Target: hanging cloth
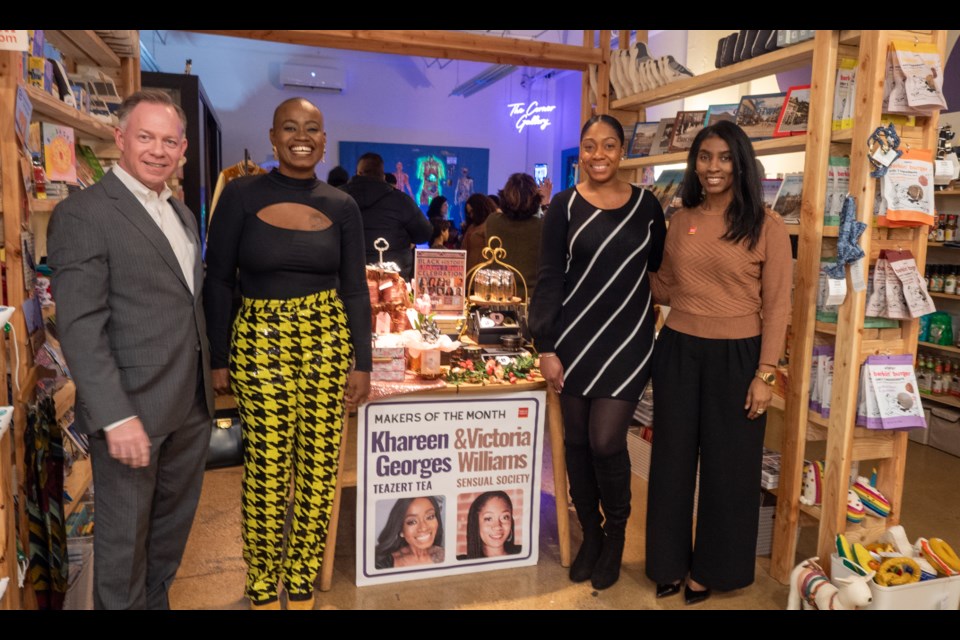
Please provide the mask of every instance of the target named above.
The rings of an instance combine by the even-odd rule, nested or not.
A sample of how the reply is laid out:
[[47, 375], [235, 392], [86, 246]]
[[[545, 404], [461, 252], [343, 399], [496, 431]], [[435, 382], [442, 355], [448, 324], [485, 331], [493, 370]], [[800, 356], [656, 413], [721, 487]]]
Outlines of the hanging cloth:
[[211, 220], [221, 193], [226, 184], [239, 177], [250, 175], [258, 175], [268, 173], [262, 168], [250, 159], [249, 153], [245, 148], [244, 153], [244, 160], [221, 171], [216, 184], [212, 200], [210, 211], [210, 218]]
[[57, 421], [53, 397], [44, 397], [28, 409], [24, 439], [26, 451], [25, 469], [26, 507], [29, 531], [29, 568], [27, 574], [36, 594], [38, 608], [42, 610], [62, 610], [67, 587], [67, 557], [64, 506], [64, 453], [61, 434]]

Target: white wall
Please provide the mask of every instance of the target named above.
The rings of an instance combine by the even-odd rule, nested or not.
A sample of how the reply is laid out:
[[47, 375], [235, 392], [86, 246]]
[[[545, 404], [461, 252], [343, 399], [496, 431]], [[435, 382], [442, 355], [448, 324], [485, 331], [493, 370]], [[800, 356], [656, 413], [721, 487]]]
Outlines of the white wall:
[[[453, 88], [489, 65], [453, 60], [441, 70], [438, 63], [415, 57], [303, 47], [173, 31], [167, 31], [164, 44], [153, 32], [144, 32], [144, 41], [163, 72], [182, 73], [186, 58], [192, 59], [192, 74], [199, 76], [220, 120], [223, 131], [223, 154], [225, 166], [240, 161], [246, 147], [257, 162], [272, 157], [268, 134], [274, 107], [286, 98], [301, 94], [315, 102], [324, 113], [328, 142], [326, 162], [317, 169], [321, 178], [338, 162], [338, 143], [342, 140], [489, 148], [490, 156], [488, 192], [496, 192], [512, 172], [522, 171], [532, 173], [535, 162], [547, 162], [559, 168], [560, 150], [577, 142], [579, 112], [579, 73], [566, 72], [553, 79], [535, 81], [528, 90], [519, 85], [525, 68], [468, 98], [448, 96]], [[289, 90], [278, 85], [278, 69], [284, 62], [336, 66], [345, 69], [345, 91], [341, 94]], [[552, 114], [553, 124], [544, 131], [529, 126], [518, 135], [506, 105], [533, 100], [543, 104], [564, 104]], [[558, 84], [576, 87], [574, 99], [557, 96]]]

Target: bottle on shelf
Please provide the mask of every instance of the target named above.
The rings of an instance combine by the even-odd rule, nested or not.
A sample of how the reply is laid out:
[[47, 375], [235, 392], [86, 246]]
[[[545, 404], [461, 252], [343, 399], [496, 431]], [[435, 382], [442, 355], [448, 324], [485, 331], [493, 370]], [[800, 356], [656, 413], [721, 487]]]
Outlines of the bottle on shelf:
[[38, 199], [47, 199], [46, 188], [46, 180], [45, 171], [39, 153], [32, 153], [32, 164], [34, 188], [34, 197]]
[[942, 293], [944, 289], [944, 279], [942, 271], [942, 265], [933, 265], [933, 269], [931, 279], [931, 283], [929, 291], [934, 292]]
[[944, 281], [944, 293], [948, 294], [955, 295], [957, 291], [957, 286], [956, 265], [951, 265], [947, 267], [947, 272]]
[[947, 222], [945, 232], [945, 242], [950, 242], [956, 240], [957, 226], [957, 214], [947, 214]]
[[941, 359], [937, 358], [935, 362], [934, 371], [934, 376], [932, 386], [932, 394], [938, 396], [944, 395], [944, 384], [943, 367]]
[[933, 394], [933, 390], [935, 373], [935, 360], [932, 354], [927, 357], [926, 375], [928, 382], [928, 393]]
[[949, 391], [949, 395], [956, 397], [960, 397], [960, 361], [954, 360], [952, 362], [952, 374]]
[[920, 353], [918, 356], [917, 373], [916, 373], [918, 388], [921, 393], [931, 394], [931, 379], [928, 373], [927, 364], [928, 366], [929, 356], [925, 353]]
[[936, 235], [939, 223], [940, 214], [935, 212], [934, 215], [934, 219], [933, 223], [930, 227], [928, 233], [928, 241], [932, 242], [936, 240]]
[[944, 242], [945, 238], [946, 228], [946, 215], [940, 214], [936, 230], [936, 235], [935, 242]]

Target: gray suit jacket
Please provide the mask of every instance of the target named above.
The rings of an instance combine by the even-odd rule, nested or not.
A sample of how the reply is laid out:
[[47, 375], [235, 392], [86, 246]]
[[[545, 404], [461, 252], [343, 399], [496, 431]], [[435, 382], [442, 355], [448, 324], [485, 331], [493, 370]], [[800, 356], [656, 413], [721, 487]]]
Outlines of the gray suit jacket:
[[[194, 294], [190, 292], [169, 242], [146, 210], [111, 171], [96, 184], [68, 198], [54, 208], [49, 228], [48, 262], [53, 271], [52, 288], [57, 307], [57, 325], [60, 342], [77, 387], [76, 422], [79, 429], [90, 435], [127, 416], [138, 415], [150, 437], [171, 433], [184, 423], [198, 390], [200, 364], [207, 408], [212, 417], [215, 408], [209, 366], [209, 354], [202, 300], [203, 265], [198, 252], [194, 275]], [[197, 221], [186, 206], [174, 199], [170, 201], [199, 248]]]

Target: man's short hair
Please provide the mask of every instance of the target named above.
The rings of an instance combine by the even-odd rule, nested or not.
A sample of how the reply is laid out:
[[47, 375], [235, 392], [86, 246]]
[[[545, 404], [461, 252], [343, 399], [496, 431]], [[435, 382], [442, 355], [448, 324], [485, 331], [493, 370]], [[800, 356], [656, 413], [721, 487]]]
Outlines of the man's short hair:
[[142, 103], [149, 103], [172, 107], [180, 118], [185, 136], [187, 125], [187, 118], [185, 113], [181, 106], [175, 102], [169, 94], [164, 91], [157, 89], [143, 89], [133, 93], [123, 100], [116, 113], [120, 123], [120, 127], [123, 128], [127, 119], [136, 106]]
[[384, 162], [382, 156], [376, 153], [368, 152], [360, 156], [357, 165], [357, 175], [378, 178], [382, 180], [385, 178], [384, 171]]

